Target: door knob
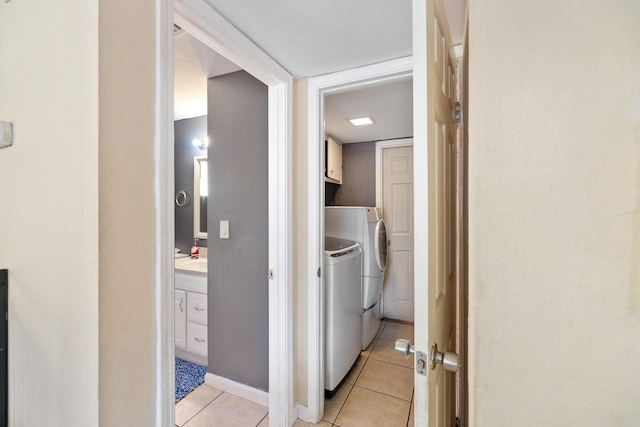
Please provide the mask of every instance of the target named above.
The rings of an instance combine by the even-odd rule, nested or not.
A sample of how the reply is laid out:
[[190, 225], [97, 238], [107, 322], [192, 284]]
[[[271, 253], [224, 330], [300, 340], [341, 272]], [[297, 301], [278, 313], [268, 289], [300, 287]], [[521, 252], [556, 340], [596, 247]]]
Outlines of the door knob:
[[435, 369], [437, 364], [442, 364], [445, 370], [453, 372], [457, 372], [460, 366], [459, 356], [455, 352], [449, 351], [439, 352], [437, 348], [437, 344], [434, 343], [431, 348], [430, 357], [430, 365], [431, 369]]
[[398, 339], [395, 343], [395, 350], [402, 355], [407, 359], [413, 354], [415, 353], [415, 349], [413, 345], [411, 345], [410, 341], [406, 339]]

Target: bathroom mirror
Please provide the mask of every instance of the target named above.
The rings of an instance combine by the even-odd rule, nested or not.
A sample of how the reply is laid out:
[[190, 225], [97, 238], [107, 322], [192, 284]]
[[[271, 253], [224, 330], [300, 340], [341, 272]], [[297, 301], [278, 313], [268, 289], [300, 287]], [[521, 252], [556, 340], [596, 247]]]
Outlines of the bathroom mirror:
[[196, 156], [194, 159], [194, 238], [203, 239], [207, 239], [207, 211], [208, 189], [208, 167], [207, 156]]

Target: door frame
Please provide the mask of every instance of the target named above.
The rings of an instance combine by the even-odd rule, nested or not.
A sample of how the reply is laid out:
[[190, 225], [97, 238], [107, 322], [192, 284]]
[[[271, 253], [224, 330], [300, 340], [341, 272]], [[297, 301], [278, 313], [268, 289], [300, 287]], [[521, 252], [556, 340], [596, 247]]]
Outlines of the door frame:
[[457, 351], [463, 362], [456, 377], [457, 391], [456, 413], [460, 420], [460, 425], [466, 426], [469, 422], [469, 410], [468, 401], [469, 391], [468, 376], [469, 372], [468, 359], [468, 293], [469, 289], [468, 274], [468, 146], [468, 91], [469, 47], [469, 8], [468, 3], [465, 14], [463, 42], [457, 72], [457, 94], [461, 110], [459, 119], [457, 147], [458, 149], [456, 165], [457, 173], [457, 202], [456, 221], [457, 247], [458, 247], [456, 263], [457, 293]]
[[[376, 207], [383, 208], [383, 150], [392, 148], [413, 147], [413, 137], [409, 137], [398, 139], [377, 141], [375, 149], [376, 177]], [[381, 317], [384, 317], [384, 287], [381, 297]], [[384, 210], [383, 215], [384, 217]]]
[[321, 420], [324, 410], [324, 394], [323, 349], [322, 279], [318, 273], [322, 271], [322, 259], [324, 228], [324, 181], [323, 177], [324, 145], [324, 94], [342, 92], [374, 85], [386, 81], [413, 76], [413, 57], [407, 57], [312, 78], [308, 79], [308, 182], [308, 269], [307, 273], [308, 291], [308, 345], [307, 349], [308, 361], [307, 395], [308, 403], [306, 410], [299, 413], [299, 417], [305, 421], [317, 423]]
[[[173, 21], [187, 32], [268, 86], [268, 130], [269, 194], [269, 270], [274, 273], [269, 283], [269, 421], [271, 425], [291, 426], [296, 420], [293, 403], [293, 370], [292, 319], [293, 314], [292, 281], [292, 107], [293, 77], [270, 57], [227, 21], [203, 0], [173, 0]], [[164, 329], [162, 335], [166, 342], [161, 351], [164, 358], [162, 377], [162, 387], [172, 391], [174, 350], [173, 341], [173, 247], [164, 247], [162, 261], [171, 267], [163, 270], [165, 274], [161, 296], [163, 301], [159, 318], [171, 320], [163, 324]], [[160, 179], [163, 190], [160, 197], [160, 204], [165, 207], [173, 206], [173, 178], [173, 163], [163, 162], [160, 167]], [[167, 34], [172, 26], [162, 27], [163, 21], [157, 30], [162, 35], [159, 51], [172, 53], [163, 56], [163, 68], [173, 67], [172, 35], [167, 41]], [[164, 246], [173, 246], [173, 209], [165, 208], [164, 217], [160, 219]], [[174, 409], [172, 393], [171, 400], [162, 402], [161, 406], [169, 406], [169, 410], [161, 409], [165, 421], [163, 425], [173, 425]], [[159, 144], [161, 157], [171, 157], [167, 153], [174, 149], [166, 143], [173, 140], [173, 134], [161, 135], [164, 144]], [[173, 95], [163, 98], [163, 116], [173, 118]], [[161, 90], [173, 93], [173, 80], [160, 82]]]

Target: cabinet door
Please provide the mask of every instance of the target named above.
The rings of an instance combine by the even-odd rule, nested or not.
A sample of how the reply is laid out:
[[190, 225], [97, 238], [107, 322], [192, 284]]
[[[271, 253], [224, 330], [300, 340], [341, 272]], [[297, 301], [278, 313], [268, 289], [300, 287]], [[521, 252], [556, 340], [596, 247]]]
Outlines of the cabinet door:
[[186, 337], [187, 315], [187, 295], [186, 291], [176, 289], [175, 292], [174, 308], [175, 326], [174, 335], [175, 347], [177, 348], [186, 349]]
[[329, 137], [327, 140], [327, 176], [335, 181], [340, 184], [342, 180], [342, 146], [336, 142], [333, 138]]

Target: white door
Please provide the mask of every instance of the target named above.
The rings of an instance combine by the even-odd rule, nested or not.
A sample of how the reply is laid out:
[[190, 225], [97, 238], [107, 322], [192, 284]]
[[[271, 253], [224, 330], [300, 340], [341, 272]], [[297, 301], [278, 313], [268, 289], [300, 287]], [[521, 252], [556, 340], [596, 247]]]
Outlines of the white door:
[[[455, 211], [452, 207], [455, 202], [455, 143], [456, 127], [453, 118], [455, 107], [455, 64], [444, 10], [439, 0], [413, 0], [414, 23], [413, 28], [414, 62], [414, 201], [415, 268], [415, 350], [424, 353], [427, 357], [424, 375], [415, 370], [414, 374], [415, 386], [415, 425], [432, 427], [455, 426], [455, 374], [444, 370], [442, 365], [437, 365], [431, 370], [428, 358], [432, 347], [436, 343], [439, 351], [447, 350], [456, 351], [455, 274]], [[416, 356], [416, 367], [420, 364]]]
[[410, 145], [405, 147], [387, 148], [382, 149], [382, 188], [383, 216], [386, 224], [388, 243], [387, 247], [388, 259], [383, 288], [383, 311], [384, 317], [413, 322], [414, 318], [413, 247], [413, 149]]

